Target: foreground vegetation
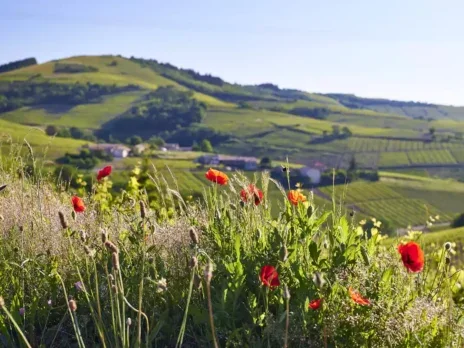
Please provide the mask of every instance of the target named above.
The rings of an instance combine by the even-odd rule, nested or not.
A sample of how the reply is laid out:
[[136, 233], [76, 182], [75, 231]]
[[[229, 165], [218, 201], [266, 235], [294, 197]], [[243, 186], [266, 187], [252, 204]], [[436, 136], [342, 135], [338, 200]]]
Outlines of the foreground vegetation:
[[[109, 168], [102, 169], [95, 177], [91, 194], [85, 194], [85, 190], [67, 191], [60, 184], [23, 170], [23, 158], [10, 155], [2, 158], [0, 170], [0, 263], [0, 345], [46, 346], [51, 347], [75, 346], [128, 347], [146, 346], [231, 347], [238, 346], [265, 347], [460, 347], [464, 343], [462, 273], [458, 261], [462, 246], [447, 240], [434, 245], [418, 232], [385, 243], [381, 223], [376, 220], [358, 223], [334, 202], [331, 209], [322, 209], [315, 202], [310, 192], [285, 189], [265, 175], [252, 179], [238, 174], [228, 177], [221, 172], [207, 171], [209, 183], [202, 201], [184, 200], [161, 176], [151, 171], [149, 181], [157, 189], [157, 195], [148, 197], [137, 170], [133, 172], [126, 190], [117, 198], [110, 193], [112, 174]], [[282, 192], [278, 203], [267, 198], [272, 186]], [[271, 207], [276, 204], [280, 214], [276, 217], [271, 216]], [[426, 252], [424, 256], [418, 248], [419, 244]]]

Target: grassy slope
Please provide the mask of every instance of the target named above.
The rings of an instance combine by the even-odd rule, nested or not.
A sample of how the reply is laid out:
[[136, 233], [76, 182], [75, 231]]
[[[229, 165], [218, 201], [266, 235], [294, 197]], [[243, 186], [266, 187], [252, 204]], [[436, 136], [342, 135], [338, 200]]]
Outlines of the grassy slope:
[[16, 143], [23, 143], [25, 138], [30, 143], [37, 155], [46, 154], [46, 159], [54, 159], [61, 156], [66, 152], [75, 152], [82, 146], [89, 142], [65, 138], [54, 138], [46, 135], [43, 130], [33, 127], [29, 127], [2, 120], [0, 120], [0, 141], [5, 144], [11, 140]]

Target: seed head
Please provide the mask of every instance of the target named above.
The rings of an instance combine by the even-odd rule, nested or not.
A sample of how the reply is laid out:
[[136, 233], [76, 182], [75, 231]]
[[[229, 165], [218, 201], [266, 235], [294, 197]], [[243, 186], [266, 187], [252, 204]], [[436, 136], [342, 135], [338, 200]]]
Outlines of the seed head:
[[190, 268], [194, 268], [198, 265], [198, 261], [196, 256], [192, 256], [191, 260], [190, 258], [189, 266]]
[[112, 255], [112, 260], [113, 268], [118, 271], [119, 271], [120, 267], [119, 260], [119, 254], [115, 252], [113, 252]]
[[84, 243], [86, 242], [88, 238], [87, 234], [84, 230], [80, 230], [79, 233], [81, 241]]
[[193, 244], [197, 245], [199, 242], [199, 238], [197, 233], [193, 227], [190, 227], [189, 232], [190, 238]]
[[130, 327], [132, 325], [132, 321], [130, 317], [128, 317], [126, 321], [126, 325]]
[[101, 239], [103, 244], [105, 244], [107, 240], [108, 236], [107, 238], [107, 234], [106, 231], [102, 229], [101, 234]]
[[118, 253], [119, 251], [115, 244], [108, 240], [107, 240], [104, 244], [109, 251], [113, 253]]
[[450, 242], [446, 242], [444, 245], [445, 250], [450, 250], [451, 248], [451, 243]]
[[284, 290], [283, 295], [284, 299], [290, 299], [290, 295], [287, 285], [284, 285]]
[[2, 309], [5, 304], [4, 299], [4, 298], [0, 296], [0, 309]]
[[210, 262], [209, 261], [206, 267], [205, 266], [204, 275], [205, 279], [207, 283], [210, 283], [211, 280], [213, 275], [213, 264]]
[[140, 207], [140, 215], [142, 219], [145, 219], [146, 215], [146, 207], [145, 202], [141, 200], [139, 203]]
[[63, 229], [67, 229], [68, 228], [68, 224], [64, 215], [63, 212], [59, 211], [58, 213], [61, 225]]
[[87, 255], [91, 257], [95, 256], [96, 251], [92, 249], [86, 245], [84, 245], [84, 250], [86, 254]]
[[74, 312], [77, 310], [77, 304], [75, 300], [72, 299], [68, 301], [68, 306], [71, 311]]

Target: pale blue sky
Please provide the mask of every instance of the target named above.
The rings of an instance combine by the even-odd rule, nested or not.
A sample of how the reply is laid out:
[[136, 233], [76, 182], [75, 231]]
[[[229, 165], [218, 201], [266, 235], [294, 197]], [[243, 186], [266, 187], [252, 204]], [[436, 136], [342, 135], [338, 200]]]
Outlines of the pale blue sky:
[[272, 81], [282, 87], [302, 89], [313, 92], [329, 92], [352, 93], [363, 96], [464, 105], [464, 0], [392, 0], [388, 1], [366, 0], [279, 0], [207, 0], [134, 0], [76, 1], [52, 0], [0, 0], [0, 64], [34, 55], [40, 62], [75, 55], [118, 54], [156, 59], [184, 67], [219, 76], [229, 81], [250, 84]]

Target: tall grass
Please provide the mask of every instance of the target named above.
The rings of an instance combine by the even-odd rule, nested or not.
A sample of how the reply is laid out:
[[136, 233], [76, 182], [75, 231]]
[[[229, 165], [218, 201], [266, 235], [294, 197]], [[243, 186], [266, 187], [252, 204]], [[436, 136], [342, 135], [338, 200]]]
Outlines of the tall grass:
[[[380, 226], [368, 230], [354, 222], [354, 217], [345, 216], [335, 202], [332, 210], [326, 211], [316, 207], [310, 193], [302, 191], [309, 199], [294, 206], [286, 197], [286, 189], [271, 180], [266, 173], [253, 181], [265, 193], [263, 202], [242, 201], [240, 193], [251, 181], [237, 173], [224, 187], [211, 183], [200, 202], [186, 202], [155, 170], [150, 174], [151, 182], [158, 189], [159, 200], [154, 205], [137, 182], [138, 171], [134, 171], [128, 188], [118, 198], [110, 194], [111, 177], [94, 183], [92, 193], [82, 197], [87, 207], [84, 213], [72, 212], [71, 194], [51, 179], [39, 176], [37, 170], [25, 171], [23, 163], [30, 162], [31, 158], [18, 157], [13, 153], [2, 158], [0, 169], [0, 185], [7, 185], [0, 193], [0, 264], [0, 308], [0, 346], [89, 347], [232, 347], [240, 345], [254, 347], [460, 347], [464, 342], [462, 276], [453, 253], [462, 251], [438, 246], [426, 255], [425, 266], [420, 273], [409, 273], [402, 263], [396, 247], [400, 240], [384, 245]], [[266, 199], [270, 185], [277, 185], [282, 192], [279, 217], [271, 216], [272, 201]], [[350, 296], [349, 288], [353, 288], [369, 305], [358, 304]], [[314, 310], [308, 304], [315, 299], [322, 299], [321, 306]], [[265, 279], [264, 266], [275, 271], [270, 279]], [[408, 238], [420, 241], [421, 235], [411, 234]]]

